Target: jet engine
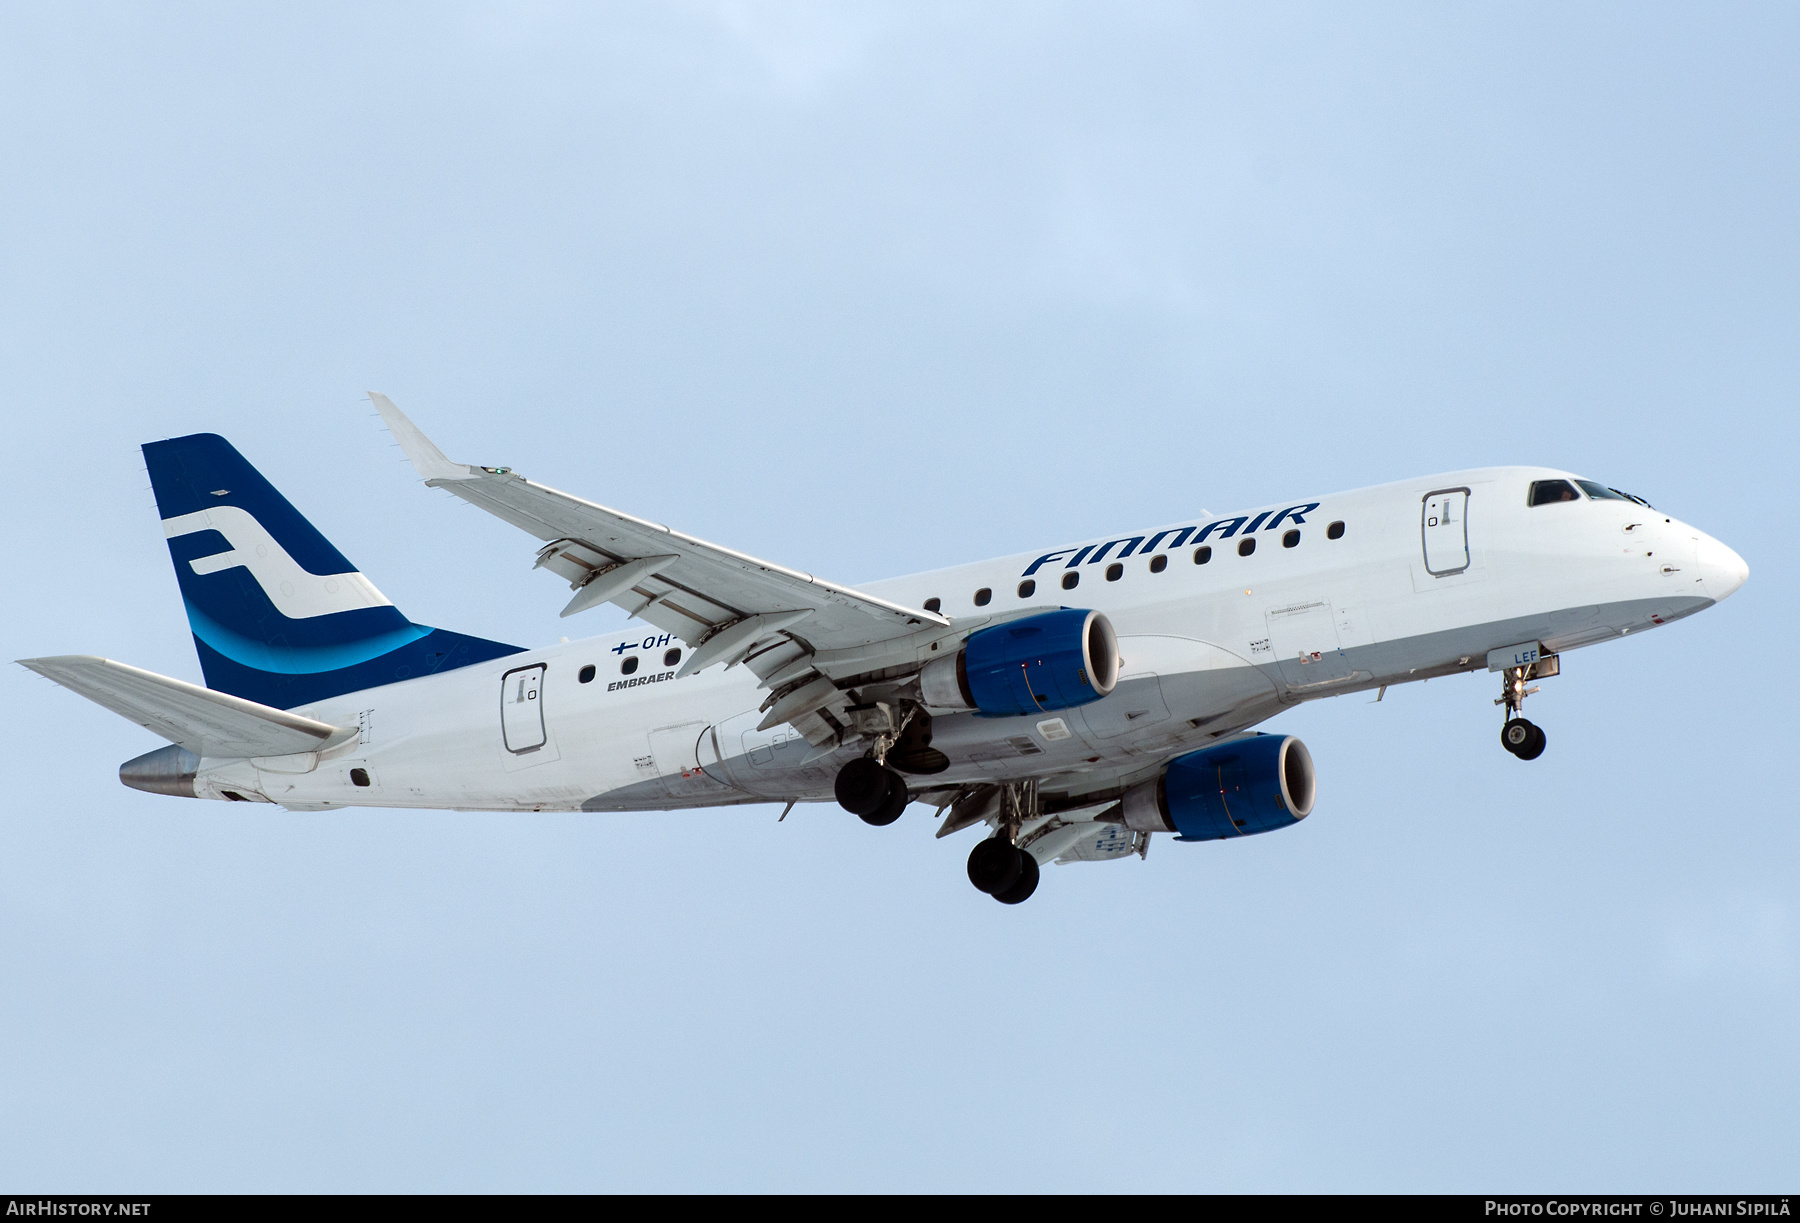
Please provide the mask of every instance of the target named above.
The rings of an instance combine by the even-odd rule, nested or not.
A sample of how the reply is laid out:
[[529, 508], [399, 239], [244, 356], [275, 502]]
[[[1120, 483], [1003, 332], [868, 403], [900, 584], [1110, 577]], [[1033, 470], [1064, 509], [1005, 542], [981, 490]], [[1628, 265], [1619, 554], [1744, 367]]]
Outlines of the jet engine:
[[919, 676], [924, 702], [932, 708], [978, 711], [979, 716], [1011, 716], [1071, 708], [1101, 699], [1113, 690], [1118, 680], [1119, 661], [1116, 635], [1107, 617], [1096, 610], [1064, 609], [1025, 617], [971, 633], [956, 654], [930, 661]]
[[1260, 733], [1176, 757], [1167, 765], [1162, 776], [1131, 788], [1122, 799], [1120, 818], [1127, 827], [1137, 831], [1178, 833], [1181, 840], [1214, 840], [1255, 834], [1292, 826], [1311, 812], [1316, 794], [1316, 776], [1311, 756], [1299, 738]]

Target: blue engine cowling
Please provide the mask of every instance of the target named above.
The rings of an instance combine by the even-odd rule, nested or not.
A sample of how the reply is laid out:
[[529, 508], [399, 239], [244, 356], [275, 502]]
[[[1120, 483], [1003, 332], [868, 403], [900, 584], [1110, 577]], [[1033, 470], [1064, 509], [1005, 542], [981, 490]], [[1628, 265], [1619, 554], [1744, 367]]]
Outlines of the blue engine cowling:
[[919, 676], [926, 705], [937, 708], [972, 709], [984, 716], [1010, 716], [1060, 710], [1089, 703], [1108, 695], [1117, 684], [1119, 664], [1116, 635], [1108, 619], [1098, 611], [1063, 608], [982, 629], [970, 635], [954, 655], [931, 661]]
[[1212, 840], [1251, 835], [1292, 826], [1311, 812], [1316, 794], [1316, 776], [1310, 755], [1299, 738], [1259, 733], [1177, 757], [1167, 765], [1161, 777], [1132, 788], [1122, 799], [1122, 821], [1133, 830], [1175, 832], [1183, 840]]

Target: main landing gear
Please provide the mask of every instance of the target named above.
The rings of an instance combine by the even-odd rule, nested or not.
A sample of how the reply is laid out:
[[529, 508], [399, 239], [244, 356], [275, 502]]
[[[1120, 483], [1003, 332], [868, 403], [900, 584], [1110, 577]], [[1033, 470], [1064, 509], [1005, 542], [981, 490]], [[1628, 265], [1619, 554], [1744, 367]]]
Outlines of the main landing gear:
[[1495, 705], [1504, 705], [1507, 718], [1501, 730], [1501, 746], [1521, 760], [1534, 760], [1543, 753], [1547, 744], [1547, 736], [1541, 728], [1520, 716], [1525, 697], [1539, 691], [1536, 687], [1527, 687], [1528, 680], [1559, 674], [1559, 663], [1555, 655], [1546, 655], [1539, 662], [1524, 666], [1506, 668], [1503, 672], [1503, 696], [1495, 701]]
[[[930, 718], [920, 707], [903, 705], [898, 711], [885, 702], [870, 702], [849, 707], [853, 727], [870, 741], [870, 752], [841, 766], [833, 789], [839, 805], [869, 824], [883, 827], [897, 820], [911, 800], [908, 784], [900, 771], [933, 774], [949, 768], [948, 756], [930, 746]], [[996, 827], [993, 836], [977, 844], [968, 858], [968, 876], [975, 887], [1004, 904], [1017, 905], [1032, 896], [1040, 880], [1040, 867], [1034, 855], [1018, 844], [1023, 827], [1041, 814], [1036, 781], [980, 787], [970, 796], [975, 808], [955, 828], [985, 821]]]
[[834, 785], [835, 796], [841, 807], [872, 825], [885, 826], [897, 820], [910, 801], [905, 779], [871, 756], [864, 756], [850, 761], [840, 769]]
[[978, 843], [969, 856], [967, 869], [971, 884], [1004, 904], [1018, 904], [1029, 898], [1035, 891], [1040, 878], [1040, 869], [1035, 857], [1029, 851], [1017, 847], [1003, 828], [992, 837]]
[[[1019, 842], [1023, 828], [1041, 814], [1036, 781], [1028, 780], [981, 788], [963, 800], [970, 804], [961, 812], [961, 820], [983, 820], [994, 825], [994, 835], [976, 844], [968, 857], [967, 872], [972, 885], [1006, 905], [1020, 904], [1035, 892], [1041, 875], [1037, 858]], [[967, 826], [960, 823], [946, 826], [939, 835], [955, 826]], [[957, 809], [952, 809], [952, 819], [957, 819]]]
[[839, 805], [872, 825], [883, 826], [896, 821], [910, 801], [908, 786], [900, 772], [931, 774], [945, 771], [951, 762], [942, 752], [930, 747], [932, 721], [922, 708], [903, 701], [898, 709], [886, 701], [871, 701], [848, 708], [853, 727], [872, 742], [869, 754], [842, 766], [833, 789]]

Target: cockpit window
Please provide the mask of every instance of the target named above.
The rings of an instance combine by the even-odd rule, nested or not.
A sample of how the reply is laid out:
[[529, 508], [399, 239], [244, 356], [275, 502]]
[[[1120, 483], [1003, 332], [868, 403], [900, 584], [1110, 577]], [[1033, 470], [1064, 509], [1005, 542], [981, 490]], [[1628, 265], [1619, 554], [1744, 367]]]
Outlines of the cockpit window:
[[1628, 497], [1616, 491], [1589, 480], [1577, 480], [1576, 482], [1591, 499], [1598, 500], [1610, 500], [1631, 501]]
[[1528, 506], [1538, 506], [1559, 502], [1580, 500], [1579, 496], [1574, 487], [1566, 480], [1557, 479], [1536, 481], [1531, 484], [1528, 496]]

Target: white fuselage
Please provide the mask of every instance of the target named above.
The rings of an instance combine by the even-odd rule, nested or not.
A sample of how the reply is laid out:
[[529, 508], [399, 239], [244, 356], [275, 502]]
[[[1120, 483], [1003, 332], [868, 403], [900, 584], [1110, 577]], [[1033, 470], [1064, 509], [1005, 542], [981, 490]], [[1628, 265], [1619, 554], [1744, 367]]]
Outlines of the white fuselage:
[[[1322, 497], [1300, 525], [1258, 533], [1252, 555], [1238, 555], [1239, 537], [1213, 534], [1207, 563], [1196, 563], [1193, 542], [1126, 554], [1121, 540], [1096, 562], [1078, 545], [1031, 553], [870, 584], [868, 592], [914, 608], [936, 598], [943, 614], [973, 632], [998, 615], [1068, 606], [1102, 610], [1118, 631], [1122, 679], [1107, 698], [1076, 708], [1014, 718], [938, 713], [931, 745], [950, 757], [949, 771], [914, 782], [932, 788], [1027, 777], [1072, 792], [1096, 791], [1149, 776], [1171, 756], [1245, 730], [1295, 702], [1488, 667], [1488, 651], [1531, 641], [1558, 652], [1669, 623], [1728, 596], [1748, 572], [1733, 551], [1695, 529], [1636, 502], [1588, 499], [1528, 507], [1529, 482], [1569, 474], [1536, 468], [1485, 468]], [[855, 741], [821, 755], [789, 727], [756, 731], [767, 694], [747, 668], [714, 668], [676, 681], [664, 651], [683, 645], [649, 629], [547, 648], [330, 699], [297, 711], [331, 724], [363, 727], [359, 738], [318, 756], [201, 763], [195, 790], [210, 798], [227, 789], [294, 807], [354, 805], [483, 810], [647, 810], [775, 800], [828, 801], [837, 768], [867, 746]], [[505, 678], [540, 665], [541, 747], [509, 751], [501, 722]], [[1036, 561], [1034, 592], [1020, 598], [1020, 583]], [[1282, 546], [1287, 528], [1300, 531], [1294, 547]], [[625, 658], [639, 660], [630, 677], [620, 673]]]

